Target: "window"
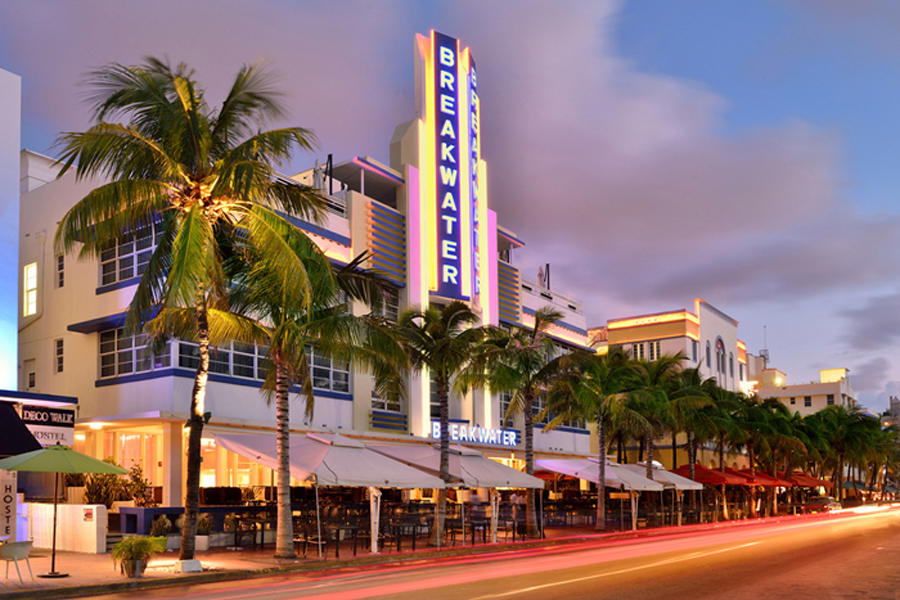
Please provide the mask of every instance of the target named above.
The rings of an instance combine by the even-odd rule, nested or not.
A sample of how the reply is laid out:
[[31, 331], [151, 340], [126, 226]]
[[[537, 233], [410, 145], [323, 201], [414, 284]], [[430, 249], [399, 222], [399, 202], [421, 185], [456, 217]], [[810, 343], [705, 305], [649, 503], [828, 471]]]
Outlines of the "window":
[[790, 403], [791, 405], [795, 405], [796, 403], [796, 398], [794, 397], [790, 397]]
[[692, 361], [696, 363], [698, 360], [698, 341], [696, 340], [691, 340], [692, 354]]
[[743, 364], [741, 363], [739, 363], [739, 377], [742, 382], [744, 379], [744, 371]]
[[313, 388], [343, 393], [349, 393], [349, 366], [332, 359], [317, 352], [315, 346], [307, 346], [307, 351], [311, 372]]
[[430, 414], [432, 419], [440, 419], [440, 401], [438, 393], [436, 380], [432, 374], [429, 387], [430, 391]]
[[37, 313], [37, 294], [38, 280], [37, 263], [31, 263], [24, 266], [23, 275], [23, 286], [24, 290], [23, 305], [23, 316], [27, 317]]
[[709, 341], [707, 341], [706, 348], [706, 362], [707, 368], [711, 368], [711, 346]]
[[[210, 359], [209, 372], [249, 379], [264, 379], [266, 375], [265, 363], [268, 347], [234, 342], [217, 346], [210, 346]], [[194, 342], [179, 341], [178, 346], [178, 367], [196, 370], [200, 364], [199, 353], [199, 345]]]
[[142, 275], [161, 234], [157, 226], [153, 224], [140, 227], [132, 233], [123, 236], [102, 251], [100, 257], [101, 285], [107, 285], [126, 280]]
[[397, 322], [399, 315], [399, 291], [394, 288], [388, 288], [384, 290], [383, 299], [383, 306], [380, 315], [393, 322]]
[[36, 376], [35, 372], [30, 372], [27, 374], [28, 378], [28, 389], [32, 389], [36, 387]]
[[636, 360], [643, 359], [645, 355], [644, 353], [645, 347], [644, 349], [644, 344], [633, 344], [632, 349], [632, 358]]
[[56, 288], [63, 288], [65, 281], [65, 274], [64, 270], [65, 266], [65, 256], [61, 254], [57, 255], [56, 262]]
[[812, 404], [811, 400], [811, 396], [804, 396], [804, 407], [811, 407]]
[[167, 368], [171, 366], [171, 352], [170, 343], [166, 342], [160, 349], [158, 353], [154, 356], [146, 335], [126, 336], [123, 328], [100, 332], [100, 378], [106, 378]]
[[372, 396], [372, 408], [396, 412], [401, 412], [400, 400], [398, 394], [388, 394], [384, 397], [378, 394], [373, 387]]
[[734, 378], [734, 370], [733, 353], [729, 353], [729, 369], [730, 377]]
[[650, 361], [656, 361], [660, 356], [660, 341], [652, 341], [648, 343], [648, 357]]
[[54, 344], [55, 348], [54, 358], [55, 370], [56, 373], [62, 373], [64, 366], [64, 359], [63, 354], [64, 344], [63, 339], [57, 339]]
[[726, 373], [726, 363], [725, 361], [726, 357], [725, 353], [724, 344], [720, 337], [716, 342], [716, 356], [717, 372], [722, 373]]
[[826, 404], [830, 406], [835, 404], [835, 399], [834, 394], [827, 394], [826, 399]]
[[499, 415], [501, 427], [512, 427], [512, 419], [508, 420], [506, 416], [513, 398], [513, 392], [503, 392], [499, 394], [500, 404], [500, 415]]

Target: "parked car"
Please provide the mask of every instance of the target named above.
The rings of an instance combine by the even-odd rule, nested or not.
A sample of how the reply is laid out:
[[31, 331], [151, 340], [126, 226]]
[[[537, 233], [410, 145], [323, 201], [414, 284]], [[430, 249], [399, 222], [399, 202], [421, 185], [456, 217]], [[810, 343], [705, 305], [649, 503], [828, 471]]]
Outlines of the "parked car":
[[840, 509], [841, 505], [835, 498], [828, 496], [819, 496], [810, 498], [801, 508], [801, 512], [806, 513], [826, 512]]

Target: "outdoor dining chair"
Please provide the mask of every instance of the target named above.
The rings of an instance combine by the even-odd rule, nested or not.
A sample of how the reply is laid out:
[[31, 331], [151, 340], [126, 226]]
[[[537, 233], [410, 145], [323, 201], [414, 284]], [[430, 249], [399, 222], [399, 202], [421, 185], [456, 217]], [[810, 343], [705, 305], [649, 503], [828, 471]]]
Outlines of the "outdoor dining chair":
[[28, 557], [34, 541], [25, 541], [23, 542], [16, 542], [0, 544], [0, 559], [6, 561], [6, 577], [7, 583], [9, 578], [9, 563], [14, 562], [20, 580], [20, 584], [24, 584], [18, 564], [18, 560], [24, 560], [29, 570], [33, 584], [34, 582], [34, 577]]

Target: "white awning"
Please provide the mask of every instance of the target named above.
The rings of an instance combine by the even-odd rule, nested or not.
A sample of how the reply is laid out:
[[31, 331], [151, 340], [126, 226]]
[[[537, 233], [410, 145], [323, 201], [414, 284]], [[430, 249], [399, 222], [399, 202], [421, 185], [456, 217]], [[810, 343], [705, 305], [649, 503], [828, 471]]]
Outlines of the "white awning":
[[[679, 490], [702, 490], [704, 485], [668, 471], [660, 467], [653, 466], [653, 480], [658, 482], [669, 488], [673, 487]], [[646, 466], [641, 464], [628, 464], [620, 466], [642, 476], [646, 473]]]
[[[540, 468], [582, 479], [599, 484], [599, 462], [595, 459], [538, 459], [535, 464]], [[620, 465], [611, 461], [607, 461], [605, 470], [606, 484], [609, 487], [638, 491], [662, 491], [665, 487], [660, 483], [647, 479], [624, 468]]]
[[[485, 457], [481, 452], [460, 446], [450, 446], [450, 476], [465, 488], [531, 488], [540, 489], [544, 485], [542, 480]], [[431, 445], [416, 444], [396, 445], [367, 444], [367, 448], [434, 475], [439, 475], [441, 454], [439, 449]]]
[[[290, 436], [290, 471], [293, 478], [305, 481], [314, 476], [319, 485], [328, 486], [407, 488], [444, 488], [444, 484], [440, 479], [367, 449], [362, 443], [338, 434], [307, 434]], [[272, 469], [277, 469], [277, 452], [275, 435], [215, 434], [216, 442], [224, 448]]]

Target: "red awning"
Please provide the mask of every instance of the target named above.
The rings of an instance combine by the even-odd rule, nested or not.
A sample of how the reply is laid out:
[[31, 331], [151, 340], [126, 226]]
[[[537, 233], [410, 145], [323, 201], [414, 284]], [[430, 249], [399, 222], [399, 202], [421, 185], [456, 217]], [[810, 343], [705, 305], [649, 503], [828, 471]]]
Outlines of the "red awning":
[[819, 487], [833, 487], [833, 483], [829, 481], [813, 477], [798, 471], [794, 471], [789, 478], [785, 476], [785, 472], [778, 472], [779, 477], [793, 482], [800, 487], [808, 487], [812, 488]]
[[792, 481], [788, 481], [771, 476], [763, 472], [757, 471], [752, 476], [749, 469], [742, 469], [738, 472], [752, 478], [754, 480], [754, 484], [766, 487], [792, 487], [797, 484]]
[[[707, 468], [696, 464], [694, 468], [695, 472], [694, 481], [708, 485], [744, 485], [748, 484], [747, 478], [720, 471]], [[670, 471], [683, 477], [690, 478], [690, 469], [689, 465], [684, 465]]]

